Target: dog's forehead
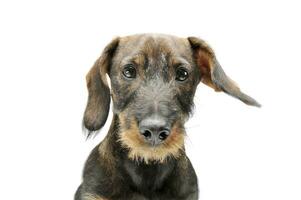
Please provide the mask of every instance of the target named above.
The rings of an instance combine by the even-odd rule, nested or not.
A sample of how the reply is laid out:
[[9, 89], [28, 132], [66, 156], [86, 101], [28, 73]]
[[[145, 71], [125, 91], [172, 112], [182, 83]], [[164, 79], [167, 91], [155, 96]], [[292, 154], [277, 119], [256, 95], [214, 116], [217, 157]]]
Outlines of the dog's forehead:
[[135, 35], [123, 37], [120, 40], [118, 51], [121, 57], [124, 56], [133, 56], [143, 54], [148, 57], [158, 59], [163, 59], [167, 56], [171, 56], [190, 60], [191, 56], [191, 50], [190, 45], [187, 39], [169, 35], [155, 34], [142, 34], [140, 35]]

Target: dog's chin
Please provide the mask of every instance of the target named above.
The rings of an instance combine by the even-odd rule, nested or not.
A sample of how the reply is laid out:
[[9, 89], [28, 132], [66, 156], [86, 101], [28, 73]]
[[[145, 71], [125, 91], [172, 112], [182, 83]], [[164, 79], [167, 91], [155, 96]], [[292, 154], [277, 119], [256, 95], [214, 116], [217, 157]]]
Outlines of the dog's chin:
[[171, 130], [169, 137], [163, 142], [159, 145], [153, 146], [147, 143], [143, 137], [139, 132], [138, 126], [136, 120], [131, 120], [130, 128], [126, 128], [124, 117], [120, 117], [120, 126], [119, 141], [123, 148], [126, 148], [128, 151], [128, 157], [132, 160], [140, 162], [144, 162], [147, 164], [155, 162], [160, 163], [164, 163], [170, 158], [176, 159], [182, 155], [184, 150], [184, 141], [185, 131], [179, 123], [175, 123]]

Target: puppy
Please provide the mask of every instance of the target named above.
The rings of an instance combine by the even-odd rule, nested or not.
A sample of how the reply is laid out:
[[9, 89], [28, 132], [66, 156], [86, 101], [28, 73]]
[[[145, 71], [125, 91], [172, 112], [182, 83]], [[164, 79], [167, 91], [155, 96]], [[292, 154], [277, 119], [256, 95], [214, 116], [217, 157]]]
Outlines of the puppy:
[[[193, 99], [197, 86], [201, 82], [217, 91], [222, 91], [236, 98], [249, 105], [260, 106], [254, 99], [240, 91], [239, 87], [226, 75], [218, 62], [212, 49], [202, 40], [196, 37], [182, 38], [168, 35], [154, 34], [140, 34], [115, 39], [109, 43], [86, 77], [89, 94], [83, 121], [84, 127], [89, 130], [89, 136], [96, 133], [106, 122], [109, 111], [111, 98], [113, 102], [113, 119], [108, 133], [102, 142], [94, 148], [87, 161], [84, 169], [83, 180], [75, 195], [75, 200], [198, 200], [198, 190], [196, 174], [185, 152], [184, 143], [185, 132], [184, 125], [191, 113], [193, 105]], [[106, 74], [111, 78], [111, 89], [108, 85]]]

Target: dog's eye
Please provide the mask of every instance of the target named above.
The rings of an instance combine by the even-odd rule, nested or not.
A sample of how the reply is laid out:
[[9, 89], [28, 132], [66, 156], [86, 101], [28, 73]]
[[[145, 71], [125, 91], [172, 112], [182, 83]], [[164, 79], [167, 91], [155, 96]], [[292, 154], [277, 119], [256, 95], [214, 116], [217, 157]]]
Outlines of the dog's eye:
[[127, 79], [132, 79], [136, 77], [136, 71], [135, 67], [131, 64], [129, 64], [124, 67], [122, 72], [124, 77], [129, 78]]
[[187, 70], [182, 67], [179, 67], [176, 71], [176, 80], [179, 81], [184, 81], [188, 78], [188, 74]]

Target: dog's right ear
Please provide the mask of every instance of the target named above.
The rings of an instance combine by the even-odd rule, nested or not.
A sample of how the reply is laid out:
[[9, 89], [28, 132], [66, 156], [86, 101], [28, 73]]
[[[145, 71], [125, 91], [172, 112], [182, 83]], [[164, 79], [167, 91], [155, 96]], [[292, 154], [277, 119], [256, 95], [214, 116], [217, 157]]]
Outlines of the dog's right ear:
[[117, 47], [119, 42], [119, 38], [116, 38], [107, 45], [103, 51], [102, 55], [96, 61], [94, 65], [89, 72], [86, 77], [88, 92], [89, 92], [87, 105], [84, 113], [83, 124], [85, 128], [89, 130], [88, 137], [92, 133], [102, 128], [105, 123], [107, 119], [110, 107], [110, 88], [109, 88], [106, 76], [109, 70], [111, 63], [112, 58]]

